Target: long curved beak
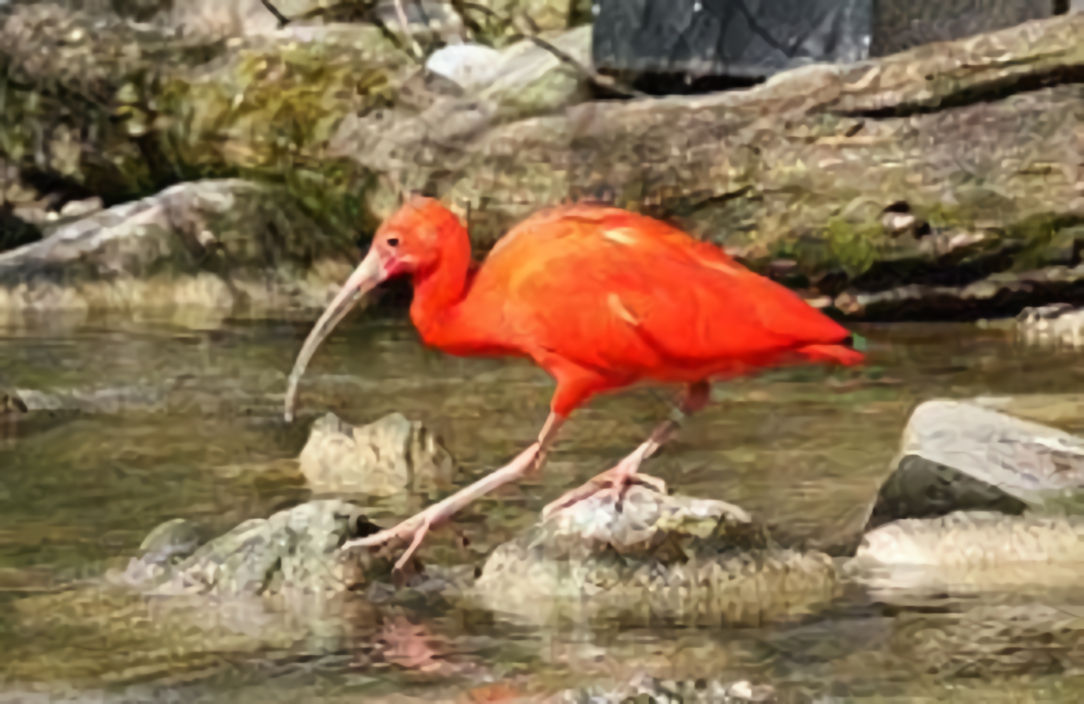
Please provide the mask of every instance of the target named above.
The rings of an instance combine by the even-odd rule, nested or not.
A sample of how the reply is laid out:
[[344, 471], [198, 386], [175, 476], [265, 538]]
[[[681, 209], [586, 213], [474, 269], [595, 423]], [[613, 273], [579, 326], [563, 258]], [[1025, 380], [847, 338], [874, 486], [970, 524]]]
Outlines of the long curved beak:
[[292, 423], [298, 384], [310, 360], [322, 342], [342, 319], [376, 286], [387, 278], [388, 274], [375, 251], [371, 250], [351, 275], [340, 291], [321, 316], [306, 339], [289, 377], [289, 383], [285, 401], [285, 420]]

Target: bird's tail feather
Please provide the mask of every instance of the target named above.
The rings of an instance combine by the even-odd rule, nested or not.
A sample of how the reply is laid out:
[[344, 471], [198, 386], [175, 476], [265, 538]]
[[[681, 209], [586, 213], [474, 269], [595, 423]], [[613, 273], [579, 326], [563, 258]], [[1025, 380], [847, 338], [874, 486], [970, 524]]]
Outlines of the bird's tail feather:
[[796, 351], [804, 358], [813, 362], [836, 364], [847, 366], [852, 366], [860, 364], [865, 360], [865, 356], [860, 352], [852, 347], [839, 344], [834, 345], [828, 344], [819, 344], [804, 347]]

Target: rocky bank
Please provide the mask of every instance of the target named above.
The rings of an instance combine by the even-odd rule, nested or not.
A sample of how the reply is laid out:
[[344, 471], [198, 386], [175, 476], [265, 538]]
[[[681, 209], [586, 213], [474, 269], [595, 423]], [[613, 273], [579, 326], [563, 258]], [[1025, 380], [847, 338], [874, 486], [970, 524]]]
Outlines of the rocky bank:
[[508, 43], [492, 23], [466, 22], [456, 32], [478, 49], [433, 52], [430, 71], [418, 64], [415, 49], [372, 24], [314, 19], [223, 38], [198, 32], [179, 39], [170, 26], [37, 4], [7, 9], [0, 31], [5, 109], [0, 120], [0, 154], [20, 173], [19, 198], [42, 188], [58, 193], [50, 207], [98, 195], [109, 205], [152, 195], [172, 183], [234, 175], [279, 184], [323, 230], [343, 243], [372, 232], [408, 189], [438, 194], [468, 217], [475, 243], [483, 253], [511, 223], [537, 209], [571, 198], [597, 197], [673, 220], [728, 249], [755, 268], [803, 291], [814, 304], [857, 319], [968, 318], [1015, 314], [1027, 305], [1080, 299], [1078, 242], [1081, 220], [1079, 83], [1084, 15], [1071, 14], [850, 65], [815, 65], [783, 73], [750, 89], [691, 96], [632, 97], [589, 67], [589, 29], [569, 7], [564, 20], [539, 23], [540, 39]]

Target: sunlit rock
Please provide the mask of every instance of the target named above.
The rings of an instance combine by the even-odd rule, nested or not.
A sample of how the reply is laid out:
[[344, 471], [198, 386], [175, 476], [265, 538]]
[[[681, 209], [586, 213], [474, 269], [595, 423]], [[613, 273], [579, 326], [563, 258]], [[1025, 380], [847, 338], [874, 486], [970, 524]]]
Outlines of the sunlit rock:
[[845, 565], [845, 574], [863, 584], [883, 598], [896, 594], [918, 593], [955, 594], [1036, 588], [1046, 589], [1072, 587], [1084, 579], [1084, 516], [1014, 516], [982, 511], [961, 511], [937, 518], [900, 520], [884, 525], [865, 534], [855, 556]]
[[1075, 505], [1084, 481], [1084, 438], [995, 409], [999, 402], [979, 400], [969, 401], [933, 400], [916, 407], [905, 429], [894, 470], [881, 487], [870, 520], [871, 527], [896, 519], [940, 516], [958, 510], [993, 510], [1016, 515], [1027, 509], [1050, 512]]
[[0, 255], [0, 319], [36, 312], [157, 309], [192, 316], [199, 311], [217, 311], [220, 318], [230, 312], [322, 308], [337, 289], [337, 282], [350, 268], [348, 249], [325, 236], [278, 188], [239, 180], [209, 180], [176, 185], [154, 196], [110, 208], [63, 226], [43, 240]]
[[492, 553], [468, 597], [485, 608], [536, 623], [566, 619], [613, 619], [625, 623], [644, 623], [659, 620], [691, 624], [755, 624], [807, 614], [831, 600], [836, 588], [836, 573], [830, 557], [819, 553], [804, 553], [771, 547], [762, 529], [741, 509], [720, 501], [670, 496], [637, 485], [628, 489], [618, 510], [612, 497], [596, 496], [563, 509]]
[[390, 496], [406, 490], [423, 491], [439, 486], [448, 487], [454, 478], [456, 462], [435, 436], [418, 421], [411, 421], [398, 413], [392, 413], [368, 425], [351, 426], [329, 412], [313, 424], [309, 439], [299, 457], [301, 471], [315, 492], [356, 493], [378, 496]]
[[1053, 347], [1077, 348], [1084, 344], [1084, 310], [1074, 308], [1068, 304], [1055, 304], [1051, 305], [1025, 308], [1016, 318], [1016, 330], [1018, 338], [1028, 344]]
[[442, 47], [429, 56], [426, 63], [426, 68], [453, 81], [465, 89], [469, 90], [488, 84], [499, 71], [502, 53], [486, 45], [470, 44], [459, 44]]

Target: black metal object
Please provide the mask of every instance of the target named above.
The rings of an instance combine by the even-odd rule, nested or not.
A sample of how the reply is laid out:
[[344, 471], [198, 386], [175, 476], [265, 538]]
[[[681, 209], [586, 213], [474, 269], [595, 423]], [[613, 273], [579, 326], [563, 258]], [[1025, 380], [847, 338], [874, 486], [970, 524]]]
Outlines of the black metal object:
[[760, 80], [780, 71], [815, 62], [850, 62], [903, 50], [922, 43], [959, 38], [1053, 15], [1064, 4], [1060, 0], [596, 0], [593, 36], [593, 58], [597, 69], [610, 73], [648, 75], [682, 75], [688, 81], [707, 76]]
[[1063, 4], [1052, 0], [876, 0], [874, 8], [870, 50], [870, 56], [879, 57], [932, 42], [951, 40], [1002, 29], [1031, 20], [1051, 17], [1058, 11], [1065, 11]]
[[781, 70], [816, 61], [853, 61], [863, 59], [868, 53], [873, 0], [598, 0], [598, 12], [593, 29], [593, 57], [597, 68], [621, 72], [685, 73], [693, 76], [724, 75], [740, 78], [763, 78]]

